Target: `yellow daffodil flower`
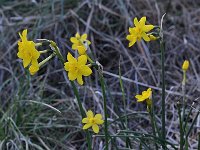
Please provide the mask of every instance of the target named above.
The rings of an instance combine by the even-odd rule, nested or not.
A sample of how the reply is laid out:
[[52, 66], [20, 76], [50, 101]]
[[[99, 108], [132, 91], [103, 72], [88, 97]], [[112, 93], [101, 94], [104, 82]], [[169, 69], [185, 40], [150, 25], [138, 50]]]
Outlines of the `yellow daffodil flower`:
[[150, 112], [152, 104], [152, 92], [151, 88], [149, 88], [145, 91], [143, 91], [141, 95], [136, 95], [135, 97], [137, 100], [137, 102], [141, 102], [146, 101], [147, 105], [147, 110]]
[[79, 56], [78, 59], [74, 58], [70, 53], [68, 53], [67, 58], [68, 62], [64, 63], [64, 67], [67, 72], [68, 70], [68, 74], [69, 80], [70, 80], [74, 81], [73, 80], [77, 79], [78, 83], [81, 85], [83, 85], [83, 81], [82, 76], [89, 76], [92, 72], [93, 71], [89, 68], [90, 67], [86, 65], [87, 61], [87, 57], [84, 55]]
[[27, 29], [25, 29], [24, 31], [23, 29], [22, 35], [20, 32], [19, 35], [21, 39], [21, 41], [18, 41], [18, 50], [19, 50], [17, 54], [18, 57], [23, 60], [23, 65], [25, 69], [29, 64], [38, 64], [37, 59], [39, 58], [40, 54], [36, 49], [35, 47], [35, 43], [32, 41], [28, 41], [27, 38]]
[[87, 39], [87, 34], [83, 34], [82, 36], [78, 33], [76, 33], [75, 37], [71, 37], [70, 40], [73, 44], [72, 47], [73, 50], [78, 50], [79, 55], [84, 55], [86, 53], [87, 47], [92, 43], [88, 40]]
[[189, 61], [187, 60], [185, 60], [182, 66], [182, 70], [185, 71], [187, 71], [189, 67]]
[[142, 17], [139, 22], [138, 20], [135, 16], [134, 21], [134, 23], [135, 27], [129, 28], [129, 33], [131, 34], [127, 35], [126, 39], [129, 40], [129, 47], [133, 46], [134, 45], [136, 41], [141, 41], [142, 37], [145, 41], [149, 41], [151, 40], [149, 36], [147, 35], [147, 31], [148, 32], [154, 28], [154, 26], [152, 25], [145, 25], [146, 19], [146, 17]]
[[143, 91], [142, 94], [143, 95], [136, 95], [135, 97], [137, 100], [137, 102], [141, 102], [147, 100], [147, 99], [151, 99], [152, 92], [151, 88], [148, 88], [147, 91]]
[[84, 130], [89, 128], [92, 127], [92, 128], [95, 133], [99, 133], [99, 126], [97, 125], [100, 125], [104, 123], [103, 119], [102, 121], [102, 116], [101, 114], [97, 114], [94, 116], [93, 112], [90, 110], [86, 113], [87, 117], [82, 119], [82, 123], [86, 123], [85, 124], [83, 127]]

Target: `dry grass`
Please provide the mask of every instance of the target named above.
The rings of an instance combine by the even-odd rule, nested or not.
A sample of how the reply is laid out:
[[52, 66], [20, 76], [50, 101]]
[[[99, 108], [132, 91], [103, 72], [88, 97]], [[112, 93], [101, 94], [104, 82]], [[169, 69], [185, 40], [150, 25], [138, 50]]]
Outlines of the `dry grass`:
[[[18, 32], [28, 27], [31, 39], [46, 38], [56, 41], [61, 50], [62, 54], [66, 56], [68, 51], [73, 52], [69, 38], [78, 31], [81, 33], [88, 33], [92, 43], [90, 53], [103, 65], [107, 86], [109, 116], [109, 120], [114, 120], [118, 117], [123, 115], [122, 96], [121, 90], [119, 84], [119, 63], [120, 61], [127, 102], [127, 112], [130, 113], [138, 112], [137, 115], [130, 115], [129, 124], [129, 129], [135, 131], [140, 131], [145, 133], [152, 132], [149, 125], [149, 120], [147, 116], [140, 114], [140, 112], [146, 109], [145, 105], [135, 103], [134, 95], [147, 87], [152, 87], [156, 104], [156, 112], [158, 116], [161, 112], [160, 87], [161, 82], [160, 75], [161, 71], [160, 64], [160, 54], [158, 42], [146, 43], [142, 42], [131, 48], [128, 48], [128, 43], [125, 38], [134, 17], [147, 16], [148, 20], [151, 24], [159, 24], [161, 16], [165, 13], [168, 13], [164, 20], [164, 25], [166, 45], [166, 83], [167, 95], [166, 99], [167, 103], [167, 139], [177, 145], [179, 141], [179, 134], [178, 119], [176, 103], [181, 97], [181, 87], [182, 75], [181, 66], [184, 59], [190, 59], [191, 66], [188, 72], [188, 79], [187, 90], [188, 106], [190, 106], [194, 100], [200, 97], [200, 38], [199, 34], [200, 30], [200, 2], [188, 0], [181, 1], [177, 0], [163, 2], [154, 0], [113, 0], [109, 1], [103, 0], [86, 1], [70, 0], [46, 0], [41, 2], [22, 0], [15, 1], [0, 1], [0, 40], [0, 115], [1, 119], [0, 135], [1, 141], [0, 148], [5, 149], [25, 149], [27, 145], [30, 149], [84, 149], [86, 143], [81, 127], [81, 117], [79, 113], [77, 105], [66, 74], [58, 60], [54, 59], [41, 69], [38, 74], [32, 77], [28, 75], [17, 57], [17, 42], [19, 39]], [[95, 72], [84, 86], [79, 87], [83, 104], [86, 109], [91, 109], [99, 113], [103, 113], [102, 104], [102, 95], [98, 78]], [[197, 149], [197, 135], [200, 126], [199, 122], [199, 118], [189, 138], [189, 143], [190, 149]], [[110, 133], [114, 134], [121, 128], [120, 121], [115, 124], [112, 124], [109, 129]], [[94, 149], [101, 149], [103, 138], [94, 138], [93, 143]], [[199, 102], [196, 102], [190, 119], [192, 119], [200, 108]], [[124, 146], [124, 141], [117, 138], [115, 142], [119, 149]], [[133, 141], [134, 148], [137, 149], [139, 145], [137, 141]], [[44, 105], [44, 103], [57, 109], [62, 112], [59, 113], [48, 106]], [[29, 100], [38, 102], [37, 104]]]

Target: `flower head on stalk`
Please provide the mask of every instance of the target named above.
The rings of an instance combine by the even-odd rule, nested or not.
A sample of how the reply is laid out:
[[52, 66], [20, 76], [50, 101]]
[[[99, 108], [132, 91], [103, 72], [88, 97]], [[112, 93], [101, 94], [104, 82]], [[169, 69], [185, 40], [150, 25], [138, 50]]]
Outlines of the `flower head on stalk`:
[[92, 128], [95, 133], [99, 133], [99, 126], [97, 125], [100, 125], [104, 123], [104, 120], [102, 120], [102, 115], [100, 114], [96, 114], [95, 117], [93, 113], [90, 109], [89, 112], [88, 110], [86, 114], [87, 116], [87, 117], [82, 119], [82, 123], [86, 123], [85, 124], [83, 127], [84, 130], [89, 128], [92, 127]]
[[38, 59], [40, 55], [39, 51], [35, 48], [35, 43], [32, 41], [28, 41], [27, 38], [27, 29], [25, 29], [24, 31], [23, 29], [22, 35], [20, 32], [19, 35], [21, 39], [21, 41], [18, 41], [18, 50], [19, 50], [17, 54], [17, 56], [23, 60], [23, 65], [25, 69], [29, 64], [34, 64], [34, 66], [37, 62], [37, 58]]
[[38, 59], [40, 55], [40, 52], [35, 48], [36, 44], [32, 41], [29, 41], [27, 38], [27, 29], [25, 29], [24, 31], [23, 29], [22, 35], [20, 32], [19, 35], [21, 39], [21, 41], [18, 41], [18, 51], [17, 55], [21, 60], [22, 58], [24, 68], [25, 68], [30, 65], [31, 65], [29, 69], [29, 70], [32, 76], [33, 75], [39, 70], [39, 68]]
[[131, 34], [127, 35], [126, 39], [129, 40], [129, 47], [133, 46], [134, 45], [136, 41], [141, 41], [141, 39], [143, 39], [148, 42], [148, 41], [153, 40], [155, 40], [155, 37], [153, 36], [150, 35], [152, 34], [148, 34], [146, 33], [150, 31], [155, 27], [152, 25], [145, 25], [146, 19], [146, 17], [142, 17], [139, 22], [136, 16], [134, 19], [134, 23], [135, 27], [130, 27], [129, 29], [129, 33]]
[[189, 61], [187, 60], [185, 60], [182, 66], [182, 70], [185, 71], [187, 71], [189, 67]]
[[135, 97], [137, 100], [137, 102], [141, 102], [146, 101], [147, 105], [148, 112], [150, 110], [152, 103], [152, 92], [151, 88], [149, 88], [145, 91], [143, 91], [141, 95], [136, 95]]
[[80, 35], [79, 33], [76, 33], [75, 37], [71, 37], [70, 40], [73, 44], [72, 47], [73, 50], [78, 50], [79, 55], [84, 55], [86, 53], [87, 47], [92, 43], [88, 40], [87, 39], [87, 34]]
[[68, 53], [67, 58], [68, 62], [64, 63], [64, 67], [67, 72], [68, 70], [68, 74], [69, 80], [73, 80], [72, 81], [77, 79], [77, 80], [80, 85], [83, 85], [83, 81], [82, 76], [89, 76], [92, 72], [92, 71], [89, 66], [86, 65], [87, 61], [87, 56], [83, 55], [79, 56], [78, 59], [74, 58], [70, 53]]

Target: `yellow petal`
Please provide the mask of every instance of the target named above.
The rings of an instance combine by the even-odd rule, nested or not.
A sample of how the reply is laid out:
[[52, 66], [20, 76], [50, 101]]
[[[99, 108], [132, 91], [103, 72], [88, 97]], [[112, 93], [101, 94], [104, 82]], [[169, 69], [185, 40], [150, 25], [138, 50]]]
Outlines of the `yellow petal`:
[[85, 41], [87, 38], [87, 34], [86, 33], [81, 36], [81, 40]]
[[27, 37], [27, 29], [24, 29], [22, 33], [23, 38], [24, 37]]
[[135, 37], [134, 39], [131, 39], [133, 40], [129, 43], [129, 47], [133, 46], [137, 40]]
[[96, 124], [100, 124], [99, 125], [104, 123], [104, 120], [96, 119], [95, 122]]
[[86, 114], [88, 118], [93, 118], [94, 116], [93, 112], [90, 110], [88, 110]]
[[39, 65], [31, 65], [29, 69], [30, 74], [33, 75], [39, 70]]
[[72, 47], [73, 50], [77, 50], [78, 48], [77, 44], [73, 44]]
[[80, 73], [84, 76], [88, 76], [92, 74], [92, 71], [88, 66], [84, 65], [86, 66], [82, 66], [80, 69]]
[[100, 119], [102, 119], [102, 115], [100, 114], [96, 114], [94, 118], [102, 120]]
[[146, 21], [146, 17], [142, 17], [139, 22], [141, 26], [144, 26]]
[[95, 118], [95, 123], [98, 124], [103, 124], [104, 122], [102, 119], [102, 115], [100, 114], [96, 114], [94, 118]]
[[24, 29], [22, 32], [22, 36], [20, 32], [19, 35], [22, 41], [27, 41], [27, 29]]
[[78, 74], [77, 77], [77, 82], [81, 85], [83, 85], [83, 82], [82, 75]]
[[74, 80], [77, 78], [77, 72], [74, 72], [70, 71], [69, 70], [68, 75], [69, 80], [73, 81]]
[[31, 64], [35, 66], [39, 66], [39, 64], [37, 60], [38, 59], [32, 59]]
[[131, 35], [135, 35], [136, 33], [136, 27], [133, 28], [129, 27], [129, 32]]
[[104, 123], [104, 120], [96, 119], [95, 122], [96, 124], [100, 125]]
[[29, 64], [30, 64], [31, 60], [30, 58], [24, 57], [23, 60], [23, 65], [25, 69]]
[[94, 124], [93, 126], [92, 124], [92, 128], [95, 133], [98, 133], [99, 132], [99, 128], [98, 125]]
[[152, 25], [147, 25], [143, 26], [142, 30], [145, 32], [148, 32], [154, 28], [154, 26]]
[[20, 50], [17, 54], [18, 57], [22, 59], [23, 57], [23, 52], [21, 51]]
[[69, 71], [69, 62], [65, 62], [67, 63], [64, 63], [64, 67], [66, 71]]
[[88, 123], [88, 118], [83, 118], [82, 121], [82, 123]]
[[89, 128], [93, 125], [90, 123], [88, 123], [84, 125], [83, 128], [84, 130]]
[[144, 99], [150, 98], [151, 94], [151, 91], [146, 90], [148, 91], [144, 91], [143, 90], [142, 95]]
[[80, 34], [77, 32], [75, 36], [77, 39], [80, 39]]
[[87, 56], [86, 55], [82, 55], [78, 57], [78, 64], [81, 65], [85, 65], [87, 62]]
[[189, 61], [187, 60], [185, 60], [182, 66], [182, 70], [187, 71], [189, 67]]
[[72, 53], [68, 53], [67, 58], [68, 62], [72, 63], [76, 63], [78, 61], [70, 54]]
[[89, 46], [90, 44], [92, 43], [88, 40], [86, 41]]
[[33, 41], [32, 46], [31, 52], [32, 58], [33, 59], [38, 59], [40, 55], [40, 52], [35, 49], [35, 43]]
[[135, 17], [134, 20], [134, 24], [137, 28], [139, 25], [139, 23], [137, 17]]
[[151, 88], [148, 88], [147, 91], [150, 92], [151, 90]]
[[72, 37], [71, 36], [70, 40], [72, 43], [77, 44], [80, 42], [76, 39], [78, 38]]
[[148, 41], [146, 42], [150, 41], [150, 39], [146, 33], [144, 31], [142, 34], [142, 38], [146, 41]]
[[77, 49], [79, 53], [79, 55], [84, 55], [85, 54], [87, 49], [86, 48], [84, 45], [80, 45], [82, 46], [77, 46]]
[[127, 40], [131, 41], [133, 37], [133, 35], [127, 35], [126, 38]]
[[145, 100], [143, 96], [141, 95], [136, 95], [135, 97], [137, 100], [137, 102], [141, 102]]

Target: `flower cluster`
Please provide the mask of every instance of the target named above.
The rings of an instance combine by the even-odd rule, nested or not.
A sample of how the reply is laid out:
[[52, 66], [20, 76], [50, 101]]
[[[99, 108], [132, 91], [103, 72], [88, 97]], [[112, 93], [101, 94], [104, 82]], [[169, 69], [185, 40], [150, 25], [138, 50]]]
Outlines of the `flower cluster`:
[[143, 39], [148, 42], [148, 41], [152, 40], [156, 40], [157, 39], [154, 35], [150, 34], [148, 34], [146, 33], [150, 31], [155, 27], [152, 25], [145, 25], [146, 19], [146, 17], [142, 17], [139, 22], [138, 20], [135, 16], [134, 21], [134, 23], [135, 27], [130, 27], [129, 29], [129, 33], [131, 34], [127, 35], [126, 39], [129, 40], [129, 47], [133, 46], [134, 45], [136, 41], [141, 41], [141, 39]]
[[36, 46], [36, 44], [32, 41], [28, 41], [27, 38], [27, 29], [25, 29], [24, 31], [23, 29], [22, 35], [20, 32], [19, 35], [21, 39], [21, 41], [18, 41], [18, 50], [19, 50], [17, 54], [17, 56], [23, 60], [23, 64], [24, 68], [28, 67], [30, 64], [29, 70], [31, 75], [35, 74], [39, 69], [38, 59], [40, 55], [39, 51], [35, 48]]
[[71, 37], [70, 40], [73, 44], [72, 43], [72, 48], [73, 50], [77, 50], [80, 56], [77, 59], [73, 57], [69, 52], [66, 59], [69, 61], [64, 63], [64, 67], [65, 69], [68, 73], [69, 80], [71, 80], [72, 81], [77, 79], [77, 82], [81, 85], [83, 85], [83, 80], [82, 76], [88, 76], [92, 74], [92, 71], [89, 66], [91, 65], [86, 65], [88, 57], [88, 54], [87, 56], [86, 51], [91, 43], [88, 39], [87, 41], [87, 34], [80, 35], [79, 33], [76, 33], [75, 37]]

